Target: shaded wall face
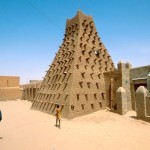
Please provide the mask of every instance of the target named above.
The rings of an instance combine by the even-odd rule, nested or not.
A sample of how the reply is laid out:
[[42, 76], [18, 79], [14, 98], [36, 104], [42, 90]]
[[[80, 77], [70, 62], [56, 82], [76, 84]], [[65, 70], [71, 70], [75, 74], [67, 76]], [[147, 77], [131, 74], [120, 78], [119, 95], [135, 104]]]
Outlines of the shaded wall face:
[[[30, 85], [25, 85], [23, 86], [23, 90], [21, 98], [23, 100], [31, 100], [31, 101], [35, 99], [33, 98], [35, 98], [37, 93], [39, 89], [39, 86], [35, 84], [28, 84]], [[46, 98], [48, 98], [47, 96]]]
[[116, 103], [116, 92], [119, 87], [121, 87], [122, 83], [122, 81], [121, 72], [116, 71], [116, 74], [115, 71], [111, 72], [109, 72], [105, 74], [104, 75], [105, 80], [106, 94], [107, 107], [109, 107], [113, 109]]
[[131, 88], [130, 83], [131, 85], [130, 80], [130, 70], [128, 65], [126, 64], [124, 65], [122, 66], [124, 66], [122, 70], [122, 87], [126, 90], [127, 96], [127, 108], [128, 112], [130, 110], [132, 110], [131, 94]]
[[[113, 77], [108, 76], [104, 76], [105, 82], [106, 96], [106, 106], [111, 108], [112, 104], [113, 102], [114, 104], [113, 100], [114, 101], [112, 97], [111, 99], [111, 78]], [[112, 103], [111, 101], [112, 99]]]
[[146, 115], [149, 116], [150, 116], [150, 96], [146, 97]]
[[140, 84], [134, 84], [134, 88], [135, 92], [138, 88], [138, 87], [143, 86], [146, 88], [147, 88], [147, 84], [146, 83], [142, 83]]
[[147, 77], [147, 88], [150, 93], [150, 72]]
[[143, 87], [147, 88], [147, 84], [145, 83], [139, 83], [137, 84], [133, 82], [131, 82], [131, 95], [132, 105], [132, 109], [135, 110], [135, 98], [136, 90], [141, 86], [145, 86]]

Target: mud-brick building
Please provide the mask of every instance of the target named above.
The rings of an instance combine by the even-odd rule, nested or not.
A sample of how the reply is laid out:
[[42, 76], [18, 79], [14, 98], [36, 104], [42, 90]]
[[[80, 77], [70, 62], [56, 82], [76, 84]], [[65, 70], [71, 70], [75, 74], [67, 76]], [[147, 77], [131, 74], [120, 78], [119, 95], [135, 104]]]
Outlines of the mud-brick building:
[[56, 106], [58, 103], [61, 107], [62, 113], [62, 117], [71, 118], [85, 114], [93, 112], [97, 110], [104, 109], [106, 106], [106, 96], [104, 76], [103, 73], [109, 71], [114, 70], [114, 64], [107, 50], [101, 40], [94, 24], [93, 17], [85, 15], [79, 10], [77, 14], [73, 19], [68, 19], [66, 24], [66, 28], [63, 41], [55, 57], [46, 74], [39, 90], [36, 95], [33, 103], [32, 108], [52, 114], [56, 113], [55, 112]]
[[131, 91], [132, 105], [134, 111], [135, 109], [135, 93], [138, 88], [138, 87], [143, 86], [150, 92], [150, 65], [146, 66], [145, 66], [133, 68], [130, 71], [130, 77]]
[[118, 64], [118, 68], [115, 69], [115, 70], [107, 72], [104, 73], [105, 82], [106, 92], [106, 96], [107, 106], [111, 108], [112, 110], [117, 105], [116, 98], [116, 92], [119, 87], [123, 87], [125, 90], [127, 94], [127, 110], [135, 110], [135, 102], [136, 96], [135, 98], [136, 93], [136, 89], [137, 91], [138, 87], [143, 86], [150, 91], [150, 66], [146, 66], [134, 68], [131, 68], [131, 65], [132, 64], [119, 62]]
[[131, 68], [131, 64], [127, 62], [128, 63], [119, 62], [116, 69], [110, 55], [102, 42], [96, 30], [93, 19], [91, 16], [84, 15], [80, 10], [74, 18], [67, 20], [66, 24], [66, 28], [63, 41], [52, 63], [46, 72], [46, 74], [39, 87], [34, 84], [25, 85], [23, 93], [23, 99], [33, 100], [32, 109], [39, 110], [54, 115], [57, 104], [59, 104], [61, 108], [62, 117], [67, 118], [72, 118], [99, 110], [104, 109], [108, 107], [113, 110], [117, 110], [118, 113], [123, 114], [130, 110], [135, 110], [135, 95], [136, 91], [139, 86], [145, 86], [150, 92], [150, 66], [147, 66], [135, 68]]
[[41, 85], [42, 81], [40, 80], [30, 80], [28, 84], [24, 84], [23, 87], [22, 95], [21, 99], [24, 100], [26, 100], [33, 101]]
[[130, 65], [127, 61], [127, 63], [119, 62], [117, 68], [115, 70], [106, 72], [104, 74], [105, 82], [106, 92], [106, 96], [107, 106], [112, 109], [118, 109], [114, 107], [118, 106], [117, 105], [116, 98], [116, 92], [119, 87], [123, 87], [125, 90], [127, 94], [127, 111], [132, 110], [131, 94], [130, 85], [130, 75], [131, 63]]
[[20, 99], [22, 94], [22, 89], [20, 87], [20, 77], [16, 76], [0, 76], [0, 100], [7, 100]]

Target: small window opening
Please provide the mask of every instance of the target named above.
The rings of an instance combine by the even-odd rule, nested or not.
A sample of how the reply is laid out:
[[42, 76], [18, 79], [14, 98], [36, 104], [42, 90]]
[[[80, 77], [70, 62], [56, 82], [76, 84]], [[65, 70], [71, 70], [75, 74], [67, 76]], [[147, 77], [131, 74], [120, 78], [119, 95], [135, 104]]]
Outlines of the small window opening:
[[99, 102], [100, 108], [102, 108], [102, 102]]
[[94, 109], [94, 104], [91, 104], [92, 109]]
[[84, 109], [84, 104], [81, 105], [82, 109], [83, 111]]
[[71, 110], [74, 110], [74, 106], [72, 104], [71, 106]]

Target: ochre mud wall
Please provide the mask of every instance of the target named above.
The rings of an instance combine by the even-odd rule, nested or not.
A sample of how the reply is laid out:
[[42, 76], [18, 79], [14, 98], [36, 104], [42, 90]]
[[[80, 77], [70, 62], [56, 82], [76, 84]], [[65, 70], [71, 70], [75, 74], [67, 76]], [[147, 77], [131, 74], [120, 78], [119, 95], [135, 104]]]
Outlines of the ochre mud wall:
[[20, 99], [22, 94], [22, 91], [19, 84], [20, 82], [20, 77], [14, 76], [0, 76], [0, 100], [9, 100]]

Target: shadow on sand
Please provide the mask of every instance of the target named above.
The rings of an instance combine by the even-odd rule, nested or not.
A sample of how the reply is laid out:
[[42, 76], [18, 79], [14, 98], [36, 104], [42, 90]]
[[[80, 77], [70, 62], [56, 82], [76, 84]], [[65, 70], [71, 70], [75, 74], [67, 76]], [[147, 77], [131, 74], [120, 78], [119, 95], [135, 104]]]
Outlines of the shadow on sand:
[[131, 118], [139, 120], [137, 117], [138, 116], [130, 116], [130, 118]]
[[138, 116], [130, 116], [130, 117], [139, 121], [143, 124], [144, 124], [148, 125], [150, 122], [145, 119], [140, 119], [136, 117]]

